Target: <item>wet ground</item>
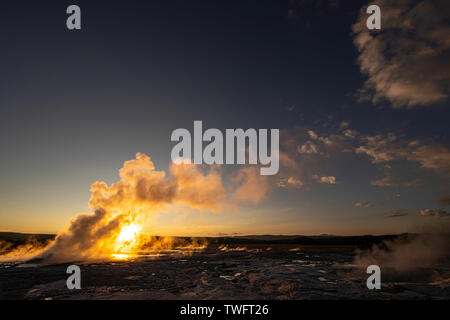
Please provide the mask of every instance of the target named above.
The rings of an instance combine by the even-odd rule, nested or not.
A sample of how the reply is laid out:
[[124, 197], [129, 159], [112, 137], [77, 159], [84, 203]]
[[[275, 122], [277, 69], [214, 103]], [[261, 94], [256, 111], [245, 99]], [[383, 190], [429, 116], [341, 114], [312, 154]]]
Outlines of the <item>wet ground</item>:
[[407, 275], [382, 270], [382, 290], [369, 290], [366, 286], [367, 275], [364, 269], [353, 264], [354, 256], [351, 249], [343, 248], [265, 248], [253, 248], [209, 249], [197, 252], [177, 251], [160, 252], [160, 254], [142, 255], [131, 259], [83, 264], [79, 264], [81, 269], [81, 290], [68, 290], [66, 286], [66, 269], [69, 264], [53, 265], [41, 265], [6, 263], [0, 264], [0, 299], [252, 299], [450, 299], [450, 266], [446, 265], [435, 266], [431, 269], [416, 271]]

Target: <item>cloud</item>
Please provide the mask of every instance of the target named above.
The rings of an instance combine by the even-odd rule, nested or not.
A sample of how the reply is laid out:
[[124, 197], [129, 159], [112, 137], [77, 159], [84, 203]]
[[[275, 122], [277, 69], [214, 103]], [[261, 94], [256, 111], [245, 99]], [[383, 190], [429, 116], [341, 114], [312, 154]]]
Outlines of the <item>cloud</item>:
[[400, 217], [408, 215], [408, 212], [406, 210], [402, 209], [396, 209], [398, 210], [393, 210], [386, 212], [385, 213], [386, 217], [389, 218], [393, 218]]
[[355, 130], [348, 129], [343, 131], [344, 136], [345, 136], [351, 139], [355, 139], [358, 134], [359, 133]]
[[332, 184], [336, 184], [336, 178], [333, 176], [325, 176], [319, 177], [318, 175], [314, 175], [313, 178], [315, 180], [320, 183]]
[[435, 209], [424, 209], [419, 212], [419, 215], [425, 217], [432, 217], [441, 218], [450, 216], [450, 213], [443, 210]]
[[311, 139], [317, 140], [318, 139], [318, 135], [312, 130], [307, 130], [308, 135], [312, 138]]
[[407, 187], [418, 186], [423, 185], [423, 180], [421, 179], [415, 179], [413, 180], [412, 180], [408, 182], [404, 182], [402, 185], [402, 186]]
[[349, 122], [347, 121], [342, 121], [339, 126], [339, 128], [340, 130], [345, 129], [349, 127]]
[[79, 261], [87, 259], [104, 257], [119, 250], [118, 243], [122, 229], [132, 225], [139, 226], [138, 231], [148, 215], [160, 212], [167, 212], [175, 207], [179, 207], [189, 211], [202, 211], [219, 212], [236, 204], [244, 202], [257, 203], [261, 201], [268, 191], [267, 176], [260, 176], [258, 167], [244, 167], [232, 178], [229, 188], [225, 188], [222, 179], [222, 172], [220, 166], [211, 166], [203, 171], [202, 167], [192, 164], [171, 164], [167, 175], [165, 171], [157, 171], [149, 156], [138, 152], [135, 159], [125, 161], [123, 166], [119, 171], [119, 181], [110, 185], [101, 181], [94, 182], [91, 187], [91, 195], [88, 206], [95, 212], [86, 214], [81, 214], [71, 220], [67, 228], [58, 234], [53, 244], [44, 250], [38, 257], [52, 261], [64, 262], [69, 261]]
[[419, 185], [423, 184], [423, 180], [419, 179], [412, 180], [408, 182], [400, 182], [391, 176], [387, 176], [379, 180], [372, 181], [371, 184], [375, 186], [384, 187], [398, 187], [396, 186], [410, 187]]
[[450, 205], [450, 194], [449, 194], [445, 196], [439, 199], [438, 198], [438, 203], [442, 204], [443, 205]]
[[[351, 145], [354, 141], [342, 133], [326, 132], [317, 132], [309, 128], [297, 126], [280, 131], [280, 170], [275, 181], [276, 186], [282, 188], [293, 187], [298, 188], [306, 186], [312, 182], [316, 182], [332, 184], [336, 184], [336, 176], [323, 176], [318, 174], [321, 170], [322, 164], [327, 161], [343, 152], [352, 152]], [[300, 181], [293, 181], [293, 176]], [[291, 178], [290, 183], [287, 182]]]
[[411, 161], [415, 161], [420, 163], [423, 168], [427, 168], [436, 170], [440, 171], [444, 173], [448, 176], [450, 176], [450, 148], [445, 145], [426, 145], [415, 148], [412, 153], [407, 155], [407, 159]]
[[353, 41], [359, 52], [358, 61], [361, 72], [368, 77], [360, 93], [360, 98], [377, 103], [384, 99], [390, 101], [395, 108], [409, 107], [429, 105], [447, 99], [450, 76], [450, 27], [448, 23], [450, 19], [450, 3], [446, 0], [426, 1], [404, 0], [400, 1], [388, 0], [380, 0], [369, 3], [379, 5], [381, 9], [381, 31], [369, 31], [366, 25], [367, 14], [365, 10], [368, 6], [363, 6], [357, 22], [353, 26]]
[[301, 187], [303, 184], [301, 180], [295, 177], [289, 177], [287, 181], [288, 184], [298, 187]]
[[296, 177], [290, 176], [292, 177], [287, 178], [283, 178], [281, 179], [277, 182], [277, 186], [281, 188], [285, 188], [289, 187], [294, 188], [300, 188], [303, 186], [303, 182], [299, 179]]
[[418, 140], [409, 140], [391, 133], [384, 135], [366, 136], [359, 138], [362, 144], [355, 149], [356, 154], [365, 154], [371, 158], [372, 163], [385, 165], [392, 161], [399, 160], [405, 160], [419, 163], [422, 168], [431, 169], [441, 173], [450, 178], [450, 146], [442, 144], [427, 144]]
[[355, 205], [355, 207], [367, 207], [365, 208], [373, 207], [373, 203], [369, 202], [357, 202], [353, 205]]
[[387, 135], [383, 135], [367, 136], [360, 138], [363, 144], [355, 149], [356, 154], [366, 154], [372, 159], [372, 163], [377, 164], [392, 161], [402, 156], [400, 148], [397, 146], [396, 142], [398, 138], [395, 134], [391, 133]]
[[308, 128], [297, 126], [280, 131], [280, 170], [276, 178], [270, 180], [277, 188], [296, 189], [300, 189], [314, 182], [336, 184], [336, 177], [332, 176], [321, 176], [317, 175], [323, 162], [327, 161], [334, 155], [347, 148], [348, 139], [343, 134], [320, 134]]
[[389, 187], [398, 186], [398, 182], [392, 177], [388, 176], [378, 180], [372, 181], [371, 184], [375, 186], [385, 187]]
[[154, 211], [164, 209], [167, 205], [175, 202], [189, 206], [196, 209], [216, 211], [220, 210], [221, 204], [225, 199], [225, 190], [222, 183], [221, 173], [217, 167], [212, 167], [208, 173], [204, 174], [197, 165], [182, 164], [176, 165], [172, 164], [169, 168], [169, 176], [163, 171], [156, 171], [150, 157], [141, 153], [136, 153], [136, 159], [125, 161], [119, 172], [120, 180], [109, 186], [104, 182], [95, 182], [91, 187], [91, 197], [89, 201], [89, 206], [94, 209], [101, 208], [107, 211], [116, 210], [121, 210], [125, 211], [129, 208], [141, 208]]
[[247, 167], [240, 169], [236, 175], [232, 179], [233, 183], [238, 186], [233, 194], [233, 198], [241, 202], [250, 202], [254, 204], [261, 202], [269, 190], [269, 184], [267, 176], [260, 175], [259, 168], [255, 166]]
[[306, 142], [306, 143], [301, 146], [298, 146], [297, 150], [299, 153], [306, 154], [315, 154], [319, 153], [318, 148], [313, 142], [309, 141]]

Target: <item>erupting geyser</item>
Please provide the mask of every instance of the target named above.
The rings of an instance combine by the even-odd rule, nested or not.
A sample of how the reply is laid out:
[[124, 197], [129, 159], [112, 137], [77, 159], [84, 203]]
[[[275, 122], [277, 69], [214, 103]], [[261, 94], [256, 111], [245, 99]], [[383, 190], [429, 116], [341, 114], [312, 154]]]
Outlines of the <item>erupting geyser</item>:
[[169, 209], [170, 205], [175, 203], [200, 210], [217, 211], [226, 197], [219, 168], [212, 168], [206, 173], [202, 172], [197, 166], [186, 164], [172, 164], [169, 169], [169, 173], [167, 177], [164, 171], [156, 171], [150, 157], [141, 153], [137, 153], [136, 158], [125, 162], [119, 173], [120, 180], [109, 186], [104, 182], [96, 182], [92, 184], [89, 205], [95, 211], [90, 214], [82, 214], [71, 220], [70, 224], [67, 229], [58, 234], [54, 242], [42, 252], [35, 257], [53, 262], [73, 261], [109, 257], [114, 254], [129, 253], [138, 250], [147, 239], [141, 232], [146, 215]]
[[[167, 247], [171, 241], [152, 237], [142, 233], [147, 215], [170, 210], [171, 205], [181, 205], [192, 209], [216, 212], [226, 205], [227, 197], [222, 181], [221, 168], [215, 165], [203, 172], [198, 165], [181, 163], [177, 164], [171, 164], [168, 175], [163, 171], [156, 171], [154, 165], [149, 156], [138, 152], [135, 159], [126, 161], [119, 172], [120, 180], [108, 186], [105, 182], [96, 181], [92, 184], [89, 205], [95, 212], [87, 214], [81, 214], [72, 219], [67, 229], [59, 233], [53, 242], [32, 258], [43, 260], [49, 263], [78, 261], [116, 257], [136, 252], [145, 247], [146, 249]], [[267, 190], [260, 187], [260, 195], [253, 185], [264, 185], [255, 179], [266, 179], [252, 172], [251, 168], [242, 168], [234, 180], [238, 184], [230, 196], [233, 200], [254, 202], [255, 193], [260, 200]]]

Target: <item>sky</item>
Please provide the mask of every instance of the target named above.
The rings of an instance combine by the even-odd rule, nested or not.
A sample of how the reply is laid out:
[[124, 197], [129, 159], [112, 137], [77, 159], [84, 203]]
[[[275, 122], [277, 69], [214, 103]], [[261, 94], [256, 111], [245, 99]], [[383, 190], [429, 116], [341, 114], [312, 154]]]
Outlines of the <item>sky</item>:
[[[280, 129], [280, 169], [277, 175], [268, 177], [256, 176], [251, 166], [226, 165], [220, 169], [220, 189], [225, 194], [219, 207], [202, 207], [175, 197], [167, 207], [152, 210], [145, 216], [147, 232], [165, 235], [322, 234], [380, 234], [422, 231], [450, 227], [450, 134], [449, 130], [450, 36], [450, 9], [447, 1], [370, 1], [381, 7], [381, 30], [366, 30], [367, 1], [201, 1], [23, 1], [3, 4], [0, 16], [0, 151], [0, 230], [39, 233], [56, 233], [80, 213], [93, 211], [90, 185], [101, 180], [110, 185], [119, 180], [119, 169], [139, 152], [150, 157], [155, 169], [170, 174], [172, 142], [169, 137], [176, 128], [193, 129], [193, 121], [202, 120], [204, 128]], [[68, 30], [66, 9], [71, 3], [81, 7], [81, 30]], [[204, 172], [216, 169], [201, 167]]]

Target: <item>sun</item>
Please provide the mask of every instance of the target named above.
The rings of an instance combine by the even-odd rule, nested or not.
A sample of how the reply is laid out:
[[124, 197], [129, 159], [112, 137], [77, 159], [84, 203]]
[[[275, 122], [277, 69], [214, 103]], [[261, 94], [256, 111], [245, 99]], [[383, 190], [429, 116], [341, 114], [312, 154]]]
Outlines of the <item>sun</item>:
[[122, 244], [126, 242], [132, 242], [140, 231], [141, 227], [133, 223], [131, 223], [131, 224], [122, 228], [120, 233], [117, 238], [117, 243]]

